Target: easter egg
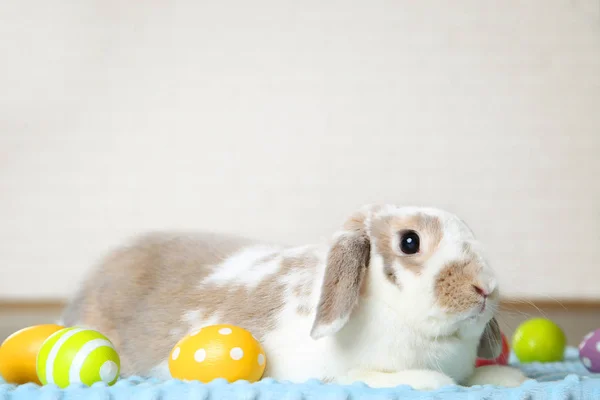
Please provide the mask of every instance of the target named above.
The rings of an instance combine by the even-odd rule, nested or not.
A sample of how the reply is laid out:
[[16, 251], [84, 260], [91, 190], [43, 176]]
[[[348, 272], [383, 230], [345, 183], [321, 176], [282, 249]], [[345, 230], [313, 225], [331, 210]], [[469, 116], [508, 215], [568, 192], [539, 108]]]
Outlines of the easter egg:
[[593, 373], [600, 373], [600, 328], [594, 331], [587, 334], [583, 339], [579, 346], [579, 356], [581, 361], [588, 370]]
[[40, 380], [43, 384], [54, 384], [61, 388], [67, 387], [71, 384], [82, 383], [89, 386], [97, 382], [103, 382], [109, 385], [115, 384], [120, 371], [120, 359], [113, 345], [107, 337], [94, 330], [75, 327], [60, 330], [49, 337], [43, 344], [38, 354], [37, 361], [37, 373]]
[[489, 365], [507, 365], [508, 363], [510, 352], [508, 341], [504, 333], [501, 333], [502, 343], [502, 350], [500, 355], [496, 358], [492, 360], [480, 358], [476, 358], [476, 367], [484, 366]]
[[516, 356], [522, 363], [535, 362], [557, 362], [563, 360], [566, 346], [566, 338], [562, 329], [555, 323], [549, 319], [541, 318], [535, 318], [523, 322], [516, 330], [513, 336], [512, 346]]
[[63, 326], [52, 324], [31, 326], [20, 330], [7, 337], [0, 347], [0, 374], [6, 382], [15, 384], [34, 383], [41, 384], [36, 373], [36, 358], [39, 350], [42, 346], [43, 342], [52, 334], [64, 328]]
[[240, 380], [252, 382], [258, 381], [263, 375], [266, 364], [265, 353], [260, 343], [245, 329], [230, 324], [219, 324], [205, 327], [190, 334], [181, 339], [173, 348], [169, 356], [169, 369], [173, 378], [189, 381], [196, 380], [206, 383], [221, 377], [231, 383]]

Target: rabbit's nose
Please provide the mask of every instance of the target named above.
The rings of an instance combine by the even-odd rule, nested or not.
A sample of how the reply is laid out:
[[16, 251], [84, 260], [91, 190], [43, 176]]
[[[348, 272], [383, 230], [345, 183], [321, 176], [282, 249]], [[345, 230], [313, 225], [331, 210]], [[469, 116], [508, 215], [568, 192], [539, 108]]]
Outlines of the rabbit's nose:
[[478, 285], [474, 284], [472, 286], [476, 293], [481, 296], [485, 298], [487, 298], [489, 294], [489, 292], [485, 289]]
[[495, 281], [481, 280], [477, 280], [472, 283], [472, 287], [475, 292], [480, 296], [484, 298], [493, 297], [495, 296], [496, 292], [497, 285], [496, 285]]

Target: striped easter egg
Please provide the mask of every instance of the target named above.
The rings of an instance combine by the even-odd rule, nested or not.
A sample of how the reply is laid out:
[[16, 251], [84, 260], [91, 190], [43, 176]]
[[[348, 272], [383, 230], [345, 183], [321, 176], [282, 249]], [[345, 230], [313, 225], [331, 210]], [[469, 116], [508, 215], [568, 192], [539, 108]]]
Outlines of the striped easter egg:
[[120, 370], [120, 359], [113, 345], [108, 338], [94, 330], [76, 327], [71, 327], [60, 330], [48, 337], [43, 343], [37, 356], [36, 364], [38, 377], [42, 384], [54, 384], [61, 388], [65, 388], [71, 384], [80, 383], [90, 386], [98, 381], [111, 385], [117, 381]]

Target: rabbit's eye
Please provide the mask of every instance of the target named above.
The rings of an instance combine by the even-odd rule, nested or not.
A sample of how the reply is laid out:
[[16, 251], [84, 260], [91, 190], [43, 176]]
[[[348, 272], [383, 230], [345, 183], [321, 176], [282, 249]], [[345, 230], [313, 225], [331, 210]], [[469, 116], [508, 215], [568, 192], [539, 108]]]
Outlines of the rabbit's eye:
[[400, 248], [403, 253], [410, 255], [419, 252], [420, 246], [420, 239], [417, 233], [411, 230], [412, 231], [406, 231], [401, 234], [400, 244]]

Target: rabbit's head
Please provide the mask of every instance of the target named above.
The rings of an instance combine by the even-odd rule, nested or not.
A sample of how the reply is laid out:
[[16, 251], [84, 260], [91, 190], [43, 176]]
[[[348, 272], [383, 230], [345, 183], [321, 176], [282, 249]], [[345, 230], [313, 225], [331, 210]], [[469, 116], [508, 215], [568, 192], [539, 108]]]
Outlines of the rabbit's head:
[[346, 324], [355, 308], [364, 300], [378, 307], [386, 307], [413, 329], [432, 338], [453, 335], [479, 339], [478, 357], [495, 358], [501, 350], [500, 332], [494, 314], [499, 302], [498, 286], [494, 273], [488, 264], [481, 248], [471, 231], [463, 221], [451, 213], [431, 208], [384, 206], [367, 206], [352, 215], [334, 237], [329, 251], [320, 298], [312, 333], [313, 339], [333, 334]]

